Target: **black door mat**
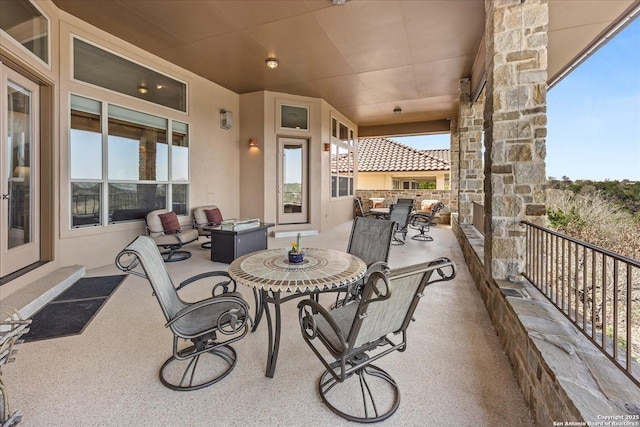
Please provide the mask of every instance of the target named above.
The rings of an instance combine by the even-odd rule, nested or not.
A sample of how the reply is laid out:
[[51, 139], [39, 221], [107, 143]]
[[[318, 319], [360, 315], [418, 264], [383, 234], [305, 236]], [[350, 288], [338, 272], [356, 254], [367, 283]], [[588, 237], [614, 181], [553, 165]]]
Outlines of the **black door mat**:
[[77, 281], [57, 298], [46, 305], [32, 317], [32, 322], [29, 327], [30, 331], [22, 337], [26, 343], [46, 339], [80, 334], [85, 328], [112, 294], [127, 276], [122, 275], [83, 278]]

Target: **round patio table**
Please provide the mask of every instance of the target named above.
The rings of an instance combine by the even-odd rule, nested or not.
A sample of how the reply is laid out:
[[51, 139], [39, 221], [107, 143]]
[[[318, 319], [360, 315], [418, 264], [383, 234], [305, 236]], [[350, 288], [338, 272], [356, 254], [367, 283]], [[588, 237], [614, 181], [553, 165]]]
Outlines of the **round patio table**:
[[[256, 311], [254, 327], [255, 332], [264, 311], [268, 322], [269, 342], [266, 376], [272, 378], [274, 374], [278, 355], [281, 331], [281, 304], [292, 299], [325, 291], [338, 290], [363, 279], [367, 266], [361, 259], [348, 253], [335, 250], [314, 248], [304, 248], [304, 262], [297, 264], [288, 263], [288, 249], [269, 249], [248, 254], [234, 260], [230, 265], [228, 271], [230, 276], [238, 283], [253, 288], [256, 299]], [[273, 305], [275, 317], [275, 325], [271, 318], [269, 304]]]

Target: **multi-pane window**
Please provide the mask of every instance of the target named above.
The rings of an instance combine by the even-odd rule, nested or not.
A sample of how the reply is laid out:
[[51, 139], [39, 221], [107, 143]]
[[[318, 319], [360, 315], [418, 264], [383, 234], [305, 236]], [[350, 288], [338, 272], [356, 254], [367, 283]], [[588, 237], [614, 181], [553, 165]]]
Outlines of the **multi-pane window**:
[[332, 118], [331, 158], [331, 198], [354, 196], [354, 181], [355, 163], [354, 152], [355, 146], [354, 135], [354, 131], [336, 119]]
[[142, 219], [149, 211], [170, 206], [179, 215], [186, 215], [188, 211], [189, 157], [188, 128], [187, 124], [112, 105], [105, 105], [101, 102], [73, 95], [71, 101], [70, 164], [71, 178], [71, 225], [75, 227], [98, 225]]

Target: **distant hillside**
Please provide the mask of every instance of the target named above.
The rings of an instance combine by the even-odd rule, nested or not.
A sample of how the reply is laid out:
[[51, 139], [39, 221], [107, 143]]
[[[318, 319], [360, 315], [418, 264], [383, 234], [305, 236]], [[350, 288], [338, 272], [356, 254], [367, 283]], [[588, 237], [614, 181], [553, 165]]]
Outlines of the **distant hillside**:
[[548, 188], [553, 189], [568, 190], [577, 195], [586, 196], [599, 194], [608, 200], [618, 205], [627, 211], [637, 216], [640, 216], [640, 182], [627, 180], [619, 181], [615, 180], [609, 181], [578, 180], [574, 181], [565, 176], [558, 180], [551, 176], [547, 181]]

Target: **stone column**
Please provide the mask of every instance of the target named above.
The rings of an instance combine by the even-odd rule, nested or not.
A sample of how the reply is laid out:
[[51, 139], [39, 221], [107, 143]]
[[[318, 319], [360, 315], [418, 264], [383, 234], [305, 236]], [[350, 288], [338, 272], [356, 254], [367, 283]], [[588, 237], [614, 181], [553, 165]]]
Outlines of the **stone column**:
[[480, 97], [477, 101], [472, 103], [470, 92], [470, 79], [461, 79], [460, 83], [459, 137], [460, 157], [459, 184], [459, 223], [472, 224], [472, 202], [483, 204], [483, 183], [484, 179], [482, 155], [484, 95]]
[[458, 124], [458, 120], [455, 116], [450, 119], [450, 199], [449, 206], [447, 206], [451, 212], [459, 212], [459, 202], [458, 204], [459, 197], [460, 155]]
[[525, 232], [520, 222], [524, 220], [539, 224], [544, 224], [545, 205], [546, 105], [548, 0], [485, 0], [487, 77], [485, 111], [485, 272], [486, 278], [520, 280], [525, 260]]

